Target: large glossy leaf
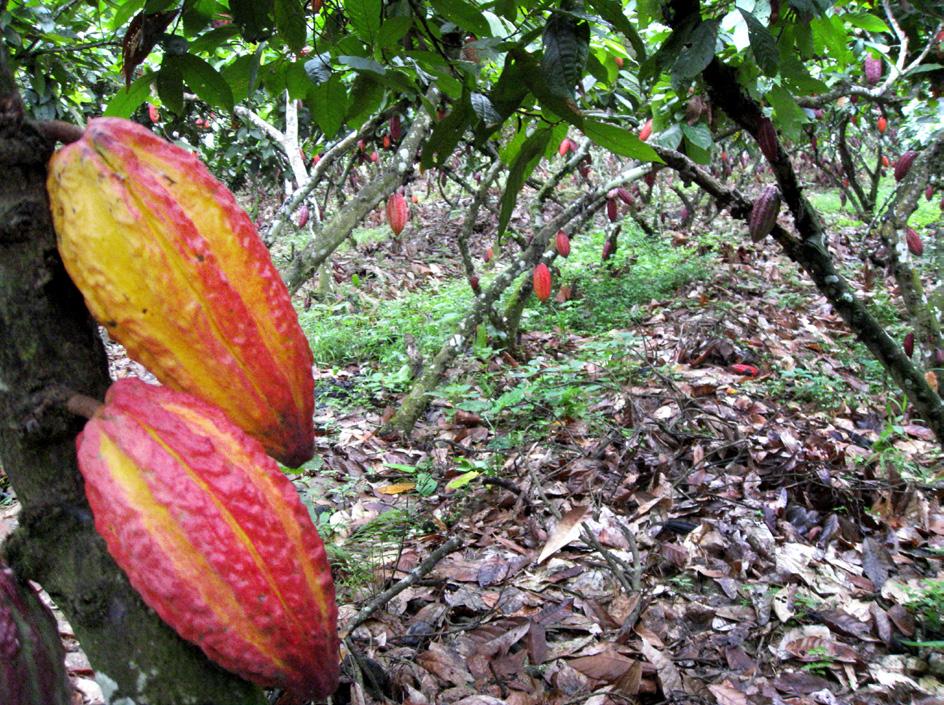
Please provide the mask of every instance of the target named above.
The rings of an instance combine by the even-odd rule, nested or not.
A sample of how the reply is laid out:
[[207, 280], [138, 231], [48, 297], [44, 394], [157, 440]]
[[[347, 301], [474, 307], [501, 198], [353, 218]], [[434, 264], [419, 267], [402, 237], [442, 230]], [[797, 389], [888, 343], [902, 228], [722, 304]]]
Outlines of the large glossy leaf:
[[596, 144], [616, 154], [648, 162], [658, 162], [662, 161], [654, 150], [626, 128], [593, 120], [584, 120], [582, 129], [585, 135]]
[[229, 0], [229, 7], [235, 23], [241, 30], [244, 37], [251, 42], [261, 41], [268, 37], [271, 27], [271, 15], [273, 11], [273, 0]]
[[751, 50], [758, 65], [766, 74], [771, 75], [776, 73], [779, 63], [779, 56], [776, 41], [763, 24], [751, 13], [741, 10], [741, 14], [747, 24]]
[[274, 0], [274, 14], [276, 26], [281, 37], [292, 51], [299, 52], [305, 44], [307, 37], [307, 27], [304, 9], [301, 0]]
[[538, 129], [526, 139], [510, 167], [501, 203], [498, 226], [499, 237], [504, 234], [516, 203], [518, 195], [525, 182], [540, 160], [551, 136], [551, 128], [544, 127]]
[[714, 56], [716, 44], [719, 21], [712, 20], [699, 23], [688, 36], [686, 45], [679, 54], [672, 68], [672, 74], [673, 82], [679, 85], [683, 84], [700, 74], [708, 65]]
[[148, 72], [131, 83], [129, 87], [120, 89], [109, 102], [104, 112], [105, 117], [130, 117], [136, 108], [146, 101], [150, 93], [151, 83], [154, 79], [154, 73]]
[[463, 0], [431, 0], [431, 4], [438, 14], [462, 29], [473, 34], [478, 38], [491, 35], [491, 31], [488, 23], [480, 9]]
[[184, 92], [183, 77], [175, 55], [165, 55], [159, 72], [156, 78], [156, 84], [158, 95], [165, 106], [176, 114], [181, 115], [184, 111]]
[[355, 33], [363, 40], [369, 44], [373, 44], [380, 29], [382, 13], [381, 0], [344, 0], [344, 10], [351, 23]]
[[544, 80], [553, 94], [561, 98], [574, 98], [574, 87], [583, 76], [588, 56], [590, 31], [588, 23], [567, 14], [555, 13], [548, 20], [542, 37], [544, 50], [541, 63], [541, 68]]
[[307, 104], [315, 120], [328, 139], [332, 139], [338, 132], [343, 123], [348, 107], [348, 94], [340, 77], [336, 76], [328, 81], [312, 87]]
[[645, 46], [636, 29], [623, 12], [622, 3], [615, 0], [590, 0], [590, 4], [593, 8], [603, 19], [611, 24], [615, 29], [623, 34], [629, 41], [637, 61], [642, 62], [646, 57], [646, 51]]
[[189, 54], [177, 56], [177, 62], [185, 82], [199, 97], [211, 105], [229, 110], [233, 109], [233, 95], [231, 89], [220, 73], [207, 62], [200, 58]]
[[442, 165], [453, 152], [456, 146], [474, 117], [474, 113], [469, 96], [464, 96], [461, 100], [456, 102], [449, 113], [436, 125], [422, 152], [421, 163], [424, 168], [429, 168]]

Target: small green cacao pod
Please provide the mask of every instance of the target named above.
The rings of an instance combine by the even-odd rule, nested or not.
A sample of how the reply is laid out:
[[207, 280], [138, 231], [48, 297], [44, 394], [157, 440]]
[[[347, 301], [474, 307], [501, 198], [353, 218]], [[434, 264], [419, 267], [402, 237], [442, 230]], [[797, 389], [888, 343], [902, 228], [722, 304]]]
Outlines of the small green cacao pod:
[[71, 691], [65, 668], [65, 655], [54, 616], [30, 584], [19, 582], [9, 567], [0, 562], [0, 696], [4, 705], [70, 705]]
[[768, 185], [754, 203], [749, 220], [749, 230], [752, 241], [756, 243], [764, 239], [771, 231], [776, 223], [780, 211], [781, 201], [779, 189], [774, 185]]

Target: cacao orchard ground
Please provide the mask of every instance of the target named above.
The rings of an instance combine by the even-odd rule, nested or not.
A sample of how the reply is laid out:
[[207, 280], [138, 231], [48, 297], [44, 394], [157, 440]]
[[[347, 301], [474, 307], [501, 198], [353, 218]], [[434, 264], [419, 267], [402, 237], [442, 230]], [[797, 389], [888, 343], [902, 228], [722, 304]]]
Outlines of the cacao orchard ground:
[[[464, 544], [352, 632], [351, 643], [377, 667], [349, 674], [333, 702], [489, 705], [641, 703], [795, 704], [935, 703], [944, 698], [944, 660], [938, 652], [903, 643], [939, 638], [910, 604], [926, 579], [944, 574], [941, 454], [928, 430], [906, 412], [821, 297], [766, 245], [746, 246], [740, 226], [715, 218], [713, 228], [731, 228], [712, 245], [712, 272], [641, 308], [638, 325], [597, 337], [527, 325], [518, 360], [502, 354], [459, 359], [446, 386], [465, 386], [436, 400], [407, 445], [382, 439], [375, 432], [398, 398], [381, 392], [367, 406], [344, 396], [377, 366], [370, 360], [318, 372], [319, 458], [294, 478], [330, 544], [339, 590], [342, 629], [372, 596], [407, 573], [450, 535]], [[414, 210], [402, 243], [365, 242], [334, 260], [334, 279], [362, 281], [353, 305], [430, 287], [461, 273], [449, 237], [459, 216], [433, 204]], [[99, 703], [90, 668], [62, 623], [78, 703]], [[625, 250], [612, 268], [594, 267], [582, 277], [622, 277], [632, 269], [633, 253]], [[852, 236], [839, 230], [832, 251], [851, 268], [856, 262]], [[705, 213], [689, 230], [664, 235], [673, 246], [696, 245], [691, 233], [707, 227]], [[5, 493], [0, 510], [0, 533], [15, 526], [16, 502]], [[113, 348], [113, 375], [141, 373]], [[869, 293], [877, 308], [890, 305], [876, 290]], [[478, 258], [488, 243], [473, 243]]]

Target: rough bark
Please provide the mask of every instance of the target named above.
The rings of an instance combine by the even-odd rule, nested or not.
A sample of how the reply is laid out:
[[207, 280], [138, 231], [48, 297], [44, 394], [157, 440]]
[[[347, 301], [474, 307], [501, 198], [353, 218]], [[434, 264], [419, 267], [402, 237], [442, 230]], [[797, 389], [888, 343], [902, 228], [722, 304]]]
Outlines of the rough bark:
[[109, 381], [104, 350], [94, 325], [58, 258], [45, 189], [46, 163], [53, 148], [34, 126], [23, 121], [20, 102], [10, 77], [5, 54], [0, 46], [0, 161], [6, 177], [0, 185], [0, 422], [0, 460], [21, 505], [20, 525], [2, 548], [16, 573], [41, 584], [63, 610], [91, 661], [111, 701], [141, 705], [248, 705], [262, 702], [261, 691], [210, 663], [197, 648], [180, 640], [138, 597], [111, 558], [94, 528], [76, 464], [75, 437], [84, 423], [52, 400], [48, 391], [62, 385], [101, 399]]
[[344, 241], [361, 220], [413, 172], [417, 151], [427, 137], [431, 123], [431, 116], [425, 109], [417, 109], [412, 125], [396, 152], [391, 165], [363, 188], [335, 215], [324, 222], [316, 233], [313, 241], [297, 254], [287, 269], [285, 276], [290, 292], [295, 293], [312, 275], [315, 271]]

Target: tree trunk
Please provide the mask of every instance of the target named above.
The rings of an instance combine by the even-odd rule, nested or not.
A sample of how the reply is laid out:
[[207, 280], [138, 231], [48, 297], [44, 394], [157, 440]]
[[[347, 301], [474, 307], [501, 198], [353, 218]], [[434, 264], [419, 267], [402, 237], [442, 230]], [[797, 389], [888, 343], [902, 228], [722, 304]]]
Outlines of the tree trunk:
[[109, 701], [145, 705], [253, 705], [263, 702], [262, 691], [211, 664], [196, 647], [181, 640], [143, 603], [108, 554], [104, 542], [95, 531], [76, 462], [75, 437], [84, 423], [54, 402], [52, 391], [59, 385], [101, 399], [109, 383], [105, 353], [95, 326], [58, 258], [45, 189], [46, 163], [53, 148], [23, 116], [21, 102], [13, 82], [4, 48], [0, 44], [0, 164], [6, 176], [0, 184], [0, 412], [0, 460], [21, 505], [20, 525], [2, 547], [16, 574], [42, 584], [65, 613], [90, 660]]

